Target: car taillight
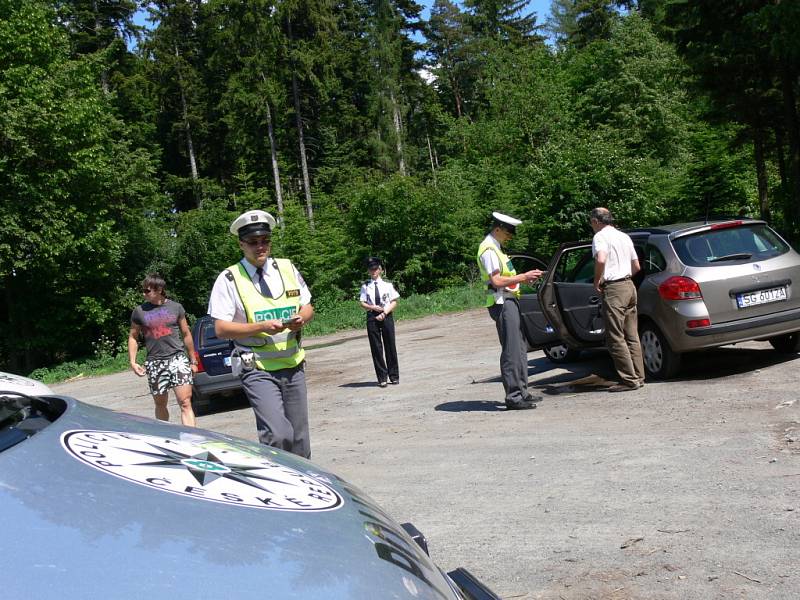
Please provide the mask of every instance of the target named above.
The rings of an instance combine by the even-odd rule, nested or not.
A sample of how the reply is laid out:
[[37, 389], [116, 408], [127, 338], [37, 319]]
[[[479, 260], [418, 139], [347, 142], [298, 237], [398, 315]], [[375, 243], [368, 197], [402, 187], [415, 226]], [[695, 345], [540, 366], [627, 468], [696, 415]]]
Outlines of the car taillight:
[[710, 319], [704, 318], [706, 319], [702, 319], [690, 320], [686, 322], [687, 328], [692, 328], [707, 327], [711, 325]]
[[201, 358], [199, 354], [195, 351], [194, 352], [194, 356], [197, 363], [197, 372], [205, 372], [205, 369]]
[[658, 288], [659, 294], [664, 300], [679, 300], [702, 299], [702, 295], [699, 285], [691, 278], [680, 276], [673, 276], [661, 283]]

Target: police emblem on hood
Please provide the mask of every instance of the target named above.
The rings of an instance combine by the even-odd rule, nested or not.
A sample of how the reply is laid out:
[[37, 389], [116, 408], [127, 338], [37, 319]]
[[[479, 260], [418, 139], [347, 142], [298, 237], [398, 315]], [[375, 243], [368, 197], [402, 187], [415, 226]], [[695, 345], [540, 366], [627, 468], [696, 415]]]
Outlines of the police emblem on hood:
[[190, 439], [177, 439], [123, 432], [88, 430], [73, 430], [62, 433], [61, 444], [71, 456], [89, 466], [122, 479], [156, 490], [190, 497], [195, 499], [253, 508], [286, 511], [330, 511], [342, 506], [343, 498], [320, 477], [299, 471], [256, 452], [200, 436], [194, 436]]

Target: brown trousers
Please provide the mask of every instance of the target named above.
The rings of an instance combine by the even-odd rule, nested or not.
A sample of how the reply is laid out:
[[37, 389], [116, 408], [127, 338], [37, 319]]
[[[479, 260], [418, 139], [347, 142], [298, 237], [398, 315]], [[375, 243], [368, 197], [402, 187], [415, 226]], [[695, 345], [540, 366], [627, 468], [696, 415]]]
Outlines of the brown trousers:
[[635, 286], [631, 280], [608, 283], [603, 290], [603, 301], [606, 343], [612, 358], [615, 367], [623, 384], [633, 387], [637, 387], [644, 384], [645, 376], [641, 347], [638, 333], [637, 292]]

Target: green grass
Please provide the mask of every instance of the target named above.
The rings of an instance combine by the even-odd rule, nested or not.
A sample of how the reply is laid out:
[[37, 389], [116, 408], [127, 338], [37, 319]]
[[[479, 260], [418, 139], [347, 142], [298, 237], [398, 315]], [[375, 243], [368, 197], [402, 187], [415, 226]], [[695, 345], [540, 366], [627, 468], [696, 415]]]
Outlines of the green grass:
[[[105, 355], [99, 357], [67, 362], [48, 368], [40, 368], [33, 371], [29, 376], [47, 384], [56, 383], [79, 377], [97, 376], [121, 372], [129, 369], [129, 359], [126, 351], [115, 356]], [[145, 354], [142, 350], [139, 355], [139, 362], [143, 362]]]
[[[461, 311], [484, 306], [484, 286], [476, 284], [443, 289], [429, 294], [412, 295], [399, 301], [397, 308], [394, 312], [396, 320], [405, 320], [419, 318], [430, 315]], [[120, 372], [130, 369], [127, 351], [114, 355], [104, 354], [94, 358], [63, 363], [49, 368], [36, 369], [28, 376], [48, 384], [62, 382], [73, 378], [96, 376]], [[332, 306], [318, 309], [315, 318], [304, 330], [304, 339], [308, 340], [313, 337], [348, 330], [365, 328], [365, 314], [357, 300], [339, 302]], [[139, 355], [140, 364], [144, 359], [144, 350]]]

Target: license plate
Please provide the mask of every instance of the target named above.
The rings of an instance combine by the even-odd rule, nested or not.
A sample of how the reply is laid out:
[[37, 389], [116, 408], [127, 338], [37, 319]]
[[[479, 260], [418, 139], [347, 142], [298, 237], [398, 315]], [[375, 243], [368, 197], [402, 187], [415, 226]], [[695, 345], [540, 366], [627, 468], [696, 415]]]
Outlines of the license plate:
[[739, 294], [736, 295], [737, 304], [739, 309], [780, 301], [787, 300], [787, 291], [785, 287], [778, 287], [754, 292]]
[[226, 356], [223, 360], [225, 366], [230, 367], [231, 365], [231, 358], [230, 356]]

